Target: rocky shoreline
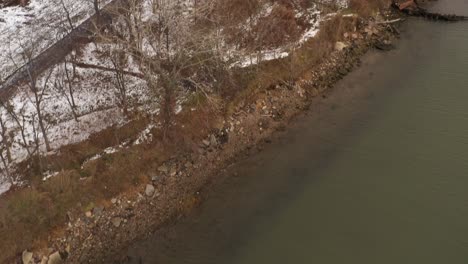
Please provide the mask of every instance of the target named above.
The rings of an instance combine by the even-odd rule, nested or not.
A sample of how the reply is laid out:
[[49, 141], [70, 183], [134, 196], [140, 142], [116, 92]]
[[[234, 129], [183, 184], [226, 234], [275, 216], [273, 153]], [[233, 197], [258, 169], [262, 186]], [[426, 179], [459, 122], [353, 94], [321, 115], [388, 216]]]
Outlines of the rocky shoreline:
[[346, 33], [344, 41], [335, 43], [335, 52], [322, 63], [309, 71], [308, 77], [297, 81], [294, 85], [279, 85], [258, 93], [253, 104], [242, 104], [237, 106], [233, 114], [225, 119], [224, 126], [218, 133], [210, 134], [201, 142], [198, 150], [191, 153], [178, 153], [155, 171], [151, 183], [141, 186], [136, 194], [128, 194], [113, 198], [105, 206], [93, 208], [81, 215], [69, 215], [66, 229], [62, 233], [51, 235], [46, 247], [33, 253], [25, 251], [18, 262], [29, 263], [121, 263], [128, 256], [122, 255], [122, 250], [136, 240], [146, 236], [169, 223], [185, 215], [202, 201], [202, 193], [207, 189], [210, 182], [215, 181], [220, 172], [240, 158], [262, 149], [263, 145], [271, 142], [270, 138], [277, 131], [283, 131], [291, 120], [309, 107], [313, 98], [326, 97], [325, 92], [356, 67], [360, 65], [360, 58], [371, 49], [388, 50], [393, 48], [393, 43], [398, 37], [399, 32], [393, 23], [378, 23], [374, 20], [362, 22], [357, 31]]

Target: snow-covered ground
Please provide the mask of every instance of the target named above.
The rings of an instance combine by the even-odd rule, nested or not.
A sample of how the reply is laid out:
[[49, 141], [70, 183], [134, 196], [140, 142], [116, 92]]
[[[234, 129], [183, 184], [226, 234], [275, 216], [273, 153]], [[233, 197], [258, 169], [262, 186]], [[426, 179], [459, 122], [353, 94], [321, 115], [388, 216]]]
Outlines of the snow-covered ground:
[[[35, 55], [41, 52], [61, 38], [70, 31], [70, 27], [67, 21], [66, 10], [68, 11], [75, 27], [91, 16], [94, 13], [93, 2], [89, 0], [30, 0], [30, 3], [24, 7], [19, 6], [7, 7], [0, 10], [0, 82], [15, 71], [19, 67], [25, 64], [21, 56], [21, 52], [32, 48]], [[101, 7], [107, 4], [111, 0], [100, 0]]]
[[[77, 122], [74, 118], [71, 108], [64, 93], [54, 87], [54, 83], [62, 77], [60, 70], [65, 64], [58, 64], [53, 70], [48, 82], [41, 109], [45, 117], [47, 134], [51, 143], [51, 147], [55, 150], [64, 145], [80, 142], [86, 139], [91, 135], [113, 125], [123, 125], [128, 121], [117, 106], [118, 94], [113, 81], [114, 73], [86, 68], [76, 68], [76, 79], [72, 81], [76, 106], [75, 111], [79, 117]], [[33, 142], [36, 134], [42, 141], [42, 133], [35, 133], [38, 129], [34, 95], [26, 85], [20, 88], [10, 101], [14, 113], [24, 125], [26, 140], [29, 145], [28, 150], [34, 150]], [[12, 165], [23, 160], [28, 156], [28, 152], [24, 145], [19, 125], [4, 107], [0, 107], [0, 114], [5, 123], [8, 132], [14, 134], [11, 147]], [[128, 97], [134, 105], [148, 104], [150, 97], [143, 80], [132, 76], [125, 76], [128, 90]], [[106, 62], [98, 59], [95, 51], [97, 50], [94, 44], [89, 44], [84, 50], [83, 54], [78, 60], [82, 62], [91, 63], [98, 65], [106, 65]], [[9, 186], [6, 179], [2, 180], [0, 175], [0, 194], [8, 190]], [[42, 88], [49, 72], [44, 72], [38, 80], [38, 87]], [[68, 63], [68, 68], [71, 73], [73, 68]]]

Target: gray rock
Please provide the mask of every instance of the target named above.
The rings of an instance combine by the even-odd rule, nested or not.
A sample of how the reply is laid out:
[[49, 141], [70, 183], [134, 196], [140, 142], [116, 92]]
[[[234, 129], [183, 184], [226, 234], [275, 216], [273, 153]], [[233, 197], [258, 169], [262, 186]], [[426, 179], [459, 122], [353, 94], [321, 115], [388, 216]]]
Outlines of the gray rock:
[[148, 196], [152, 196], [154, 194], [155, 190], [154, 186], [150, 184], [147, 184], [145, 190], [145, 194]]
[[119, 227], [120, 226], [122, 222], [122, 218], [118, 217], [115, 217], [111, 219], [111, 223], [116, 227]]
[[269, 123], [270, 123], [268, 119], [266, 118], [260, 118], [259, 122], [258, 124], [260, 128], [265, 129], [269, 128]]
[[189, 161], [187, 161], [184, 166], [186, 167], [184, 168], [192, 168], [193, 166], [193, 164]]
[[96, 207], [93, 209], [93, 215], [98, 216], [100, 216], [102, 213], [104, 209], [104, 207], [100, 206]]
[[340, 67], [338, 70], [338, 72], [342, 75], [344, 75], [348, 74], [349, 71], [344, 67]]
[[211, 146], [215, 146], [218, 145], [218, 142], [215, 136], [216, 135], [211, 134], [210, 137], [210, 144]]
[[158, 171], [164, 173], [168, 174], [167, 173], [169, 172], [169, 168], [167, 166], [163, 165], [162, 164], [159, 168], [158, 166]]
[[59, 252], [58, 251], [50, 255], [48, 260], [47, 264], [58, 264], [63, 263], [63, 261]]
[[23, 250], [22, 257], [22, 263], [24, 264], [28, 264], [32, 263], [33, 254], [32, 252], [28, 252], [26, 249], [24, 252]]
[[204, 140], [201, 142], [205, 145], [203, 146], [209, 147], [210, 145], [210, 141], [206, 140]]
[[379, 50], [385, 51], [389, 51], [395, 49], [395, 47], [391, 42], [385, 41], [380, 41], [382, 42], [378, 42], [373, 46]]
[[137, 202], [139, 202], [143, 200], [144, 200], [144, 196], [142, 194], [138, 193]]
[[48, 260], [49, 259], [45, 256], [44, 255], [40, 263], [41, 264], [47, 264]]
[[177, 169], [174, 167], [172, 167], [170, 171], [170, 176], [172, 176], [172, 177], [176, 175], [177, 173]]
[[341, 51], [345, 49], [347, 47], [349, 47], [343, 42], [336, 42], [335, 45], [335, 50], [337, 51]]
[[158, 182], [160, 178], [159, 176], [155, 175], [156, 176], [152, 176], [151, 180], [153, 181], [151, 182]]

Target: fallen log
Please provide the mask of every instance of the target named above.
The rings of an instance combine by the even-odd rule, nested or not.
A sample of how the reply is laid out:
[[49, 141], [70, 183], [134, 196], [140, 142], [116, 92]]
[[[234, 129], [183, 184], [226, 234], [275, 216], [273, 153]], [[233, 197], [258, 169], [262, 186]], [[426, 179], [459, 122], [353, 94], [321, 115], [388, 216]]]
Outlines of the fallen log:
[[399, 22], [404, 21], [404, 19], [400, 18], [397, 19], [385, 21], [377, 21], [376, 24], [384, 24], [382, 25], [389, 24], [393, 24]]
[[451, 14], [443, 14], [430, 12], [425, 9], [420, 7], [414, 0], [410, 0], [403, 3], [398, 3], [394, 1], [392, 3], [392, 7], [407, 15], [411, 16], [420, 17], [430, 20], [439, 21], [451, 22], [464, 21], [468, 20], [468, 16], [462, 16]]
[[[116, 69], [111, 68], [99, 65], [87, 64], [88, 63], [76, 62], [76, 61], [72, 63], [76, 66], [76, 67], [88, 69], [95, 69], [103, 71], [112, 72], [116, 72]], [[135, 77], [142, 79], [144, 78], [144, 75], [141, 73], [134, 72], [123, 70], [122, 71], [118, 70], [118, 72], [123, 73], [123, 74]]]

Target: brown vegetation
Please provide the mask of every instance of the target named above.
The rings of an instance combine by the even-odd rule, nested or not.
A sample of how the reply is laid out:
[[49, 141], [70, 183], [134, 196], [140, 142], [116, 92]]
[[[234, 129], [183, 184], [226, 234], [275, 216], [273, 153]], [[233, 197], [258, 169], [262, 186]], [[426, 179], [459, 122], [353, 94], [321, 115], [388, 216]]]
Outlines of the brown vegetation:
[[391, 0], [350, 0], [350, 8], [355, 11], [361, 16], [364, 17], [368, 17], [372, 15], [376, 12], [385, 8], [389, 8], [391, 3]]
[[195, 148], [200, 140], [215, 126], [211, 107], [199, 107], [199, 110], [178, 115], [178, 124], [184, 124], [167, 136], [169, 140], [162, 141], [163, 136], [160, 131], [154, 129], [154, 138], [153, 143], [131, 147], [113, 154], [103, 154], [101, 158], [87, 162], [85, 161], [108, 147], [115, 146], [127, 141], [132, 142], [136, 136], [149, 122], [145, 119], [138, 119], [120, 128], [109, 128], [94, 135], [84, 142], [63, 147], [58, 154], [48, 157], [46, 163], [51, 171], [62, 171], [47, 181], [42, 181], [42, 174], [34, 174], [30, 169], [28, 178], [31, 186], [8, 194], [0, 200], [0, 252], [5, 252], [0, 257], [0, 263], [27, 248], [35, 247], [53, 232], [59, 232], [70, 213], [82, 213], [123, 192], [132, 193], [137, 186], [148, 181], [161, 163], [170, 157], [173, 153]]
[[14, 6], [18, 5], [21, 6], [26, 6], [29, 2], [29, 0], [0, 0], [0, 8], [3, 7]]

